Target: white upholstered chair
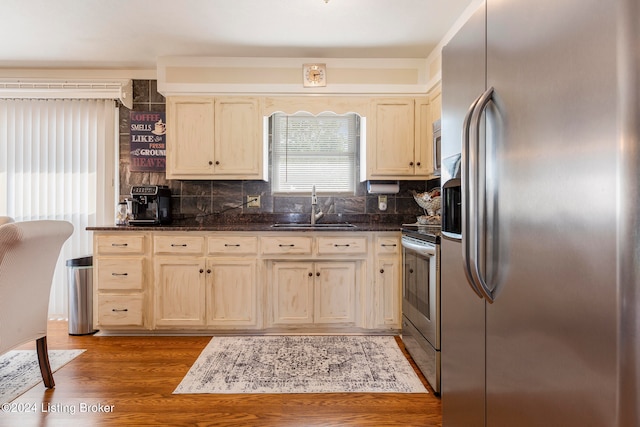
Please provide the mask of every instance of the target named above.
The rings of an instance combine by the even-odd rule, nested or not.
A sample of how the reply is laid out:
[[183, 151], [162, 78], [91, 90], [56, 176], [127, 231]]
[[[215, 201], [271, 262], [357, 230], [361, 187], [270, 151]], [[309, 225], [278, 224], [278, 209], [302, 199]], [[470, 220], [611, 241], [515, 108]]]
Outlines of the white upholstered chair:
[[36, 340], [36, 346], [40, 368], [44, 384], [48, 389], [55, 386], [49, 362], [46, 339], [49, 298], [55, 268], [63, 244], [73, 232], [73, 225], [67, 221], [41, 220], [40, 221], [10, 222], [0, 226], [0, 355], [31, 340]]

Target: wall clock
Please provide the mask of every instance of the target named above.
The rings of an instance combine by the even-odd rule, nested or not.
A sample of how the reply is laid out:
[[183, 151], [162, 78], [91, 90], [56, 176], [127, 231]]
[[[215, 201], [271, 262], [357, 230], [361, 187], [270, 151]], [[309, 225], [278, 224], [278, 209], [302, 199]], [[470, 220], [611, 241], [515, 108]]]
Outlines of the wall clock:
[[326, 64], [303, 64], [303, 87], [322, 87], [326, 86]]

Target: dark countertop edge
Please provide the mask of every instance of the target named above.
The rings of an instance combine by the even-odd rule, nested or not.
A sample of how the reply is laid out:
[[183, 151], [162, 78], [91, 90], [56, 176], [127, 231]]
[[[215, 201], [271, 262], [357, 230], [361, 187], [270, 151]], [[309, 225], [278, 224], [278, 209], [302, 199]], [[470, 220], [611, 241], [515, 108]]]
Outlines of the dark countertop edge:
[[149, 226], [99, 226], [85, 227], [89, 231], [194, 231], [215, 231], [238, 232], [246, 231], [253, 232], [257, 231], [290, 232], [340, 232], [393, 231], [401, 232], [402, 224], [380, 223], [351, 223], [356, 227], [350, 228], [298, 228], [272, 227], [272, 224], [264, 223], [257, 224], [224, 224], [199, 226], [173, 226], [169, 225]]

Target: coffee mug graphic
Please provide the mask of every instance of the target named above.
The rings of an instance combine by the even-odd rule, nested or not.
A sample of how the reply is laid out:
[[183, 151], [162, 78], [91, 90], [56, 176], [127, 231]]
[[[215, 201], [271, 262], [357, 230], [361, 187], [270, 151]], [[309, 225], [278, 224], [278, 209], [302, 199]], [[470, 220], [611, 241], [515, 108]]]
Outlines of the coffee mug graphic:
[[153, 132], [152, 133], [156, 135], [164, 135], [166, 132], [166, 124], [164, 124], [161, 118], [159, 121], [155, 123]]

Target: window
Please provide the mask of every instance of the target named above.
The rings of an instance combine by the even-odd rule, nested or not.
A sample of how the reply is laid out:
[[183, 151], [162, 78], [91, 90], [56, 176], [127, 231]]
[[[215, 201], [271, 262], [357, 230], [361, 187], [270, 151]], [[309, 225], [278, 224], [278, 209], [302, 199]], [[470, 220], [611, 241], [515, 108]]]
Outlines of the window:
[[116, 159], [115, 154], [117, 108], [113, 100], [65, 99], [0, 99], [0, 215], [12, 216], [17, 222], [44, 219], [69, 220], [74, 226], [74, 233], [65, 244], [59, 258], [52, 286], [49, 310], [49, 318], [67, 318], [67, 300], [65, 260], [74, 257], [86, 256], [92, 252], [92, 235], [85, 227], [111, 223], [113, 219], [115, 192], [113, 185]]
[[357, 114], [338, 115], [331, 113], [323, 113], [317, 116], [306, 113], [298, 113], [291, 115], [277, 113], [271, 116], [272, 140], [272, 193], [309, 193], [314, 184], [318, 192], [335, 194], [355, 192], [356, 174], [356, 152], [360, 135], [360, 120]]

